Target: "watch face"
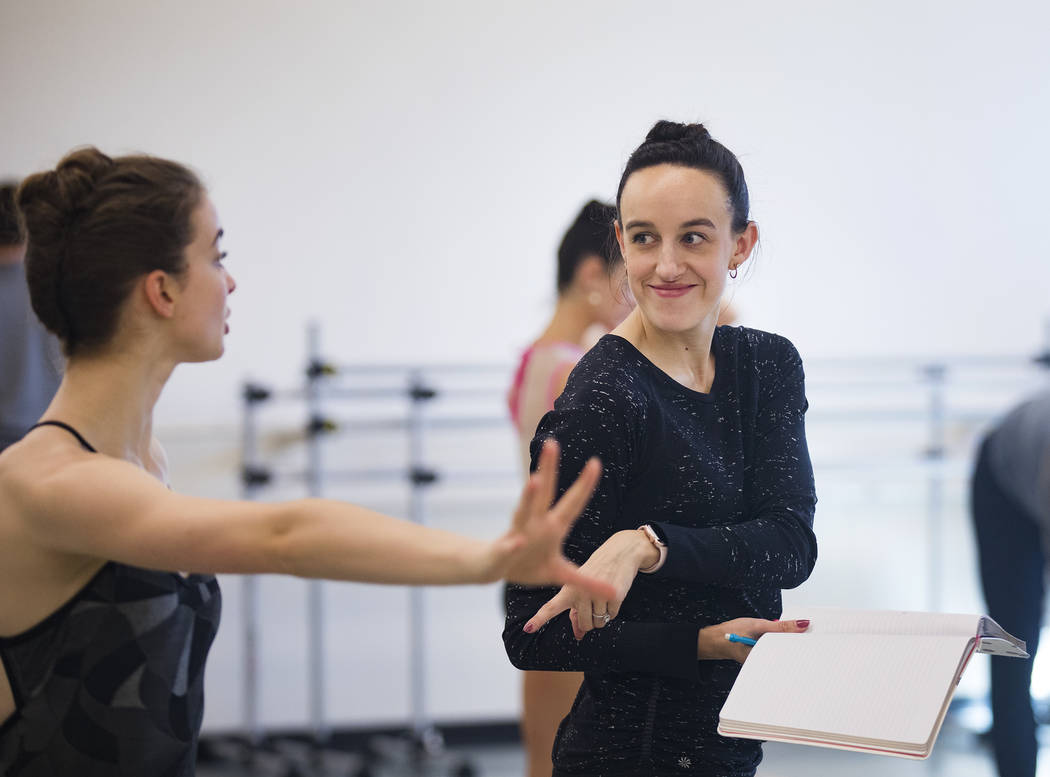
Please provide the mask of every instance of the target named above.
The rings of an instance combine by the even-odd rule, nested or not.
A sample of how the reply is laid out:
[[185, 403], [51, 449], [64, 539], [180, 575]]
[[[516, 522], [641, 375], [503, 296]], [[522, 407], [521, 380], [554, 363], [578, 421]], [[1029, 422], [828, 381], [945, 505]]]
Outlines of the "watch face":
[[653, 543], [660, 547], [666, 547], [666, 543], [653, 526], [649, 525], [643, 525], [641, 528]]

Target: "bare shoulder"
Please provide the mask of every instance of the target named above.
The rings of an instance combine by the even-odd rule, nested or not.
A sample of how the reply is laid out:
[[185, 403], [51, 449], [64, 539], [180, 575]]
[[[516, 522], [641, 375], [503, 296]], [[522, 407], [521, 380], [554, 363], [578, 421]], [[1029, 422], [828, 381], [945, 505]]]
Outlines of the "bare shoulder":
[[[39, 620], [80, 587], [104, 562], [88, 554], [54, 549], [40, 539], [33, 527], [40, 504], [47, 492], [48, 472], [81, 456], [75, 447], [65, 451], [62, 440], [42, 434], [35, 434], [5, 450], [0, 456], [0, 635], [18, 633]], [[8, 597], [2, 592], [18, 592]]]
[[24, 516], [42, 503], [55, 483], [55, 475], [78, 463], [85, 462], [100, 455], [83, 449], [77, 441], [61, 430], [41, 429], [11, 446], [0, 455], [0, 505], [14, 509], [6, 514], [16, 517]]

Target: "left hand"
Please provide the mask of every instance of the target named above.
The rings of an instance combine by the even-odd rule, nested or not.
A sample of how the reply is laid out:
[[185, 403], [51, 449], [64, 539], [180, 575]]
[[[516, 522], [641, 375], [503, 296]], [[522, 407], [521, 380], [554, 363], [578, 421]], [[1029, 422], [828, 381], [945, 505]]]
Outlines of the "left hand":
[[597, 597], [610, 597], [616, 591], [605, 581], [584, 573], [561, 554], [562, 543], [572, 524], [588, 502], [600, 476], [601, 466], [596, 458], [590, 459], [574, 482], [555, 503], [559, 449], [555, 440], [547, 440], [542, 447], [537, 469], [527, 481], [508, 532], [489, 546], [484, 555], [482, 580], [504, 579], [525, 584], [549, 584], [553, 582], [573, 585]]
[[531, 633], [540, 628], [551, 619], [568, 609], [575, 637], [580, 640], [592, 629], [601, 628], [618, 615], [620, 607], [632, 585], [638, 570], [651, 564], [660, 554], [640, 530], [624, 530], [614, 534], [597, 549], [580, 569], [581, 573], [608, 583], [614, 589], [612, 595], [599, 595], [574, 585], [566, 585], [535, 614], [523, 627], [526, 632]]
[[747, 645], [731, 642], [726, 639], [726, 634], [732, 633], [758, 640], [763, 634], [774, 632], [781, 633], [803, 633], [810, 625], [809, 619], [799, 620], [769, 620], [744, 617], [735, 619], [700, 629], [698, 636], [698, 659], [705, 660], [731, 659], [743, 664], [753, 647]]

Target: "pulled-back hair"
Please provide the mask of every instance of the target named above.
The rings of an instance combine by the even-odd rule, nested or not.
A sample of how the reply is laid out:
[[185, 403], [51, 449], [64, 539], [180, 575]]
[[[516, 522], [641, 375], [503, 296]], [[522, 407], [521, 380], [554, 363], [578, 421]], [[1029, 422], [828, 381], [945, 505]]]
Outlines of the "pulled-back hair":
[[15, 181], [0, 182], [0, 246], [17, 245], [25, 242], [25, 232], [15, 200], [15, 195], [18, 185]]
[[557, 289], [561, 295], [570, 285], [577, 268], [583, 259], [590, 255], [595, 255], [603, 260], [607, 271], [611, 272], [622, 259], [615, 237], [613, 226], [617, 211], [613, 205], [594, 200], [585, 204], [564, 236], [558, 250]]
[[91, 146], [70, 152], [53, 170], [29, 176], [18, 190], [17, 199], [28, 235], [26, 272], [33, 309], [44, 325], [61, 339], [67, 357], [104, 346], [114, 335], [122, 306], [137, 279], [157, 269], [176, 275], [185, 270], [184, 250], [192, 240], [191, 214], [203, 198], [203, 185], [194, 173], [178, 163], [144, 155], [110, 158]]
[[711, 173], [721, 181], [727, 193], [732, 217], [731, 231], [739, 233], [745, 230], [749, 222], [749, 195], [742, 167], [734, 154], [713, 138], [703, 124], [685, 124], [660, 120], [651, 128], [644, 141], [629, 157], [620, 181], [616, 197], [617, 219], [621, 221], [620, 204], [625, 184], [630, 175], [638, 170], [663, 164], [687, 167]]

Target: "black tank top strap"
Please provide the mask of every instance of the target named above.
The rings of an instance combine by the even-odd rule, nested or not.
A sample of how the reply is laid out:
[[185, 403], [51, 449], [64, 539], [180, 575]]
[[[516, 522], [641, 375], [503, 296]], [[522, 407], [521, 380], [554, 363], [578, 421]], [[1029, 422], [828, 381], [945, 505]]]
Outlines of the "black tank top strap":
[[98, 452], [78, 431], [71, 426], [61, 421], [53, 420], [45, 420], [33, 425], [27, 432], [40, 427], [47, 426], [53, 426], [61, 428], [67, 431], [73, 435], [85, 449], [91, 452]]

